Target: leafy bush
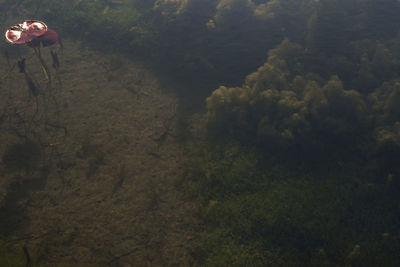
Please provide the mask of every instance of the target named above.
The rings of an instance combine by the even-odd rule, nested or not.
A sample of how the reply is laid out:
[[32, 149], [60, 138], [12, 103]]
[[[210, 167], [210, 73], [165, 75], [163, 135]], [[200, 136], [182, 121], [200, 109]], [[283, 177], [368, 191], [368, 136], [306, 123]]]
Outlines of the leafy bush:
[[211, 135], [218, 136], [230, 136], [244, 143], [253, 142], [250, 144], [264, 148], [279, 154], [299, 156], [316, 159], [323, 158], [330, 160], [350, 154], [359, 153], [372, 127], [369, 118], [369, 111], [364, 97], [358, 92], [354, 90], [345, 90], [343, 84], [337, 76], [333, 76], [327, 81], [312, 73], [302, 74], [305, 55], [304, 48], [285, 39], [278, 47], [270, 51], [267, 62], [255, 72], [248, 75], [242, 87], [228, 88], [222, 85], [207, 98], [207, 120]]

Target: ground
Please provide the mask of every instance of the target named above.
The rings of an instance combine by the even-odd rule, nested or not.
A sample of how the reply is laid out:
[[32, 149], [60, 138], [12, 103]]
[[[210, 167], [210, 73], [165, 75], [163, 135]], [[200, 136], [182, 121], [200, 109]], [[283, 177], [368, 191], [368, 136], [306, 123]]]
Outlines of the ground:
[[[172, 93], [161, 86], [154, 73], [118, 54], [108, 55], [95, 51], [79, 41], [63, 40], [63, 51], [58, 50], [61, 66], [57, 71], [51, 65], [50, 47], [42, 49], [41, 54], [50, 72], [51, 84], [32, 49], [22, 49], [21, 56], [5, 56], [9, 62], [1, 66], [0, 116], [0, 156], [4, 154], [14, 144], [34, 143], [40, 146], [39, 160], [35, 166], [11, 171], [2, 160], [0, 167], [0, 212], [4, 215], [14, 214], [16, 224], [11, 224], [3, 217], [3, 224], [10, 229], [2, 233], [10, 244], [27, 247], [31, 254], [41, 254], [45, 263], [55, 264], [61, 262], [76, 266], [190, 266], [190, 242], [194, 234], [197, 221], [195, 217], [196, 206], [175, 186], [184, 173], [185, 159], [182, 146], [178, 141], [176, 128], [178, 100]], [[28, 77], [33, 77], [41, 93], [36, 97], [30, 92], [24, 74], [19, 72], [16, 62], [22, 57], [26, 58]], [[19, 212], [17, 216], [10, 207], [15, 207]]]

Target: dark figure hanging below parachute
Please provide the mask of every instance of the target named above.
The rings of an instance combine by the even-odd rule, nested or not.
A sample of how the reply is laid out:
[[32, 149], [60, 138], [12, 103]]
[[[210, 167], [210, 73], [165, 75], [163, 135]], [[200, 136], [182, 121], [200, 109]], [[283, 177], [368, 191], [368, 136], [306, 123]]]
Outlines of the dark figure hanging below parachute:
[[[5, 36], [8, 42], [12, 44], [26, 44], [30, 47], [33, 48], [41, 64], [41, 67], [46, 78], [50, 86], [51, 83], [51, 75], [46, 63], [43, 59], [41, 55], [41, 46], [45, 47], [50, 46], [58, 42], [62, 50], [62, 45], [58, 35], [55, 31], [47, 27], [47, 26], [44, 22], [36, 20], [25, 20], [23, 22], [10, 27], [6, 31]], [[51, 54], [53, 62], [52, 66], [57, 70], [59, 67], [59, 62], [57, 53], [55, 50], [51, 50]]]

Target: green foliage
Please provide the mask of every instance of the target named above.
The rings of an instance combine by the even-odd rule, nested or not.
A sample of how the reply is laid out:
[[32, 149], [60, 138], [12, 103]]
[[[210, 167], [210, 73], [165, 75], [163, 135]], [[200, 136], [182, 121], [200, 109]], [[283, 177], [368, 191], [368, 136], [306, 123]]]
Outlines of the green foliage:
[[50, 1], [41, 1], [32, 3], [32, 9], [41, 6], [38, 10], [47, 22], [60, 33], [77, 35], [98, 44], [101, 47], [106, 48], [117, 47], [128, 49], [134, 44], [140, 45], [148, 39], [146, 34], [151, 31], [147, 28], [151, 27], [151, 22], [143, 18], [143, 9], [137, 8], [136, 1], [123, 1], [114, 3], [111, 1], [88, 1], [84, 0], [71, 3], [67, 1], [58, 2]]
[[201, 190], [201, 200], [203, 204], [202, 216], [205, 222], [205, 228], [196, 240], [194, 256], [200, 266], [328, 266], [332, 265], [343, 266], [349, 264], [356, 266], [363, 266], [373, 264], [383, 264], [387, 266], [393, 266], [400, 263], [396, 250], [399, 246], [396, 225], [398, 208], [392, 201], [394, 191], [386, 185], [369, 185], [354, 177], [341, 176], [337, 173], [321, 177], [312, 177], [301, 174], [294, 175], [265, 161], [260, 165], [255, 154], [230, 142], [227, 146], [207, 147], [203, 145], [193, 163], [191, 181], [195, 181]]
[[106, 38], [107, 38], [115, 45], [122, 46], [126, 41], [128, 44], [133, 37], [134, 32], [140, 18], [140, 13], [136, 9], [129, 6], [122, 5], [113, 7], [107, 6], [95, 6], [90, 8], [87, 16], [88, 27], [86, 30], [90, 33], [96, 36], [94, 39], [98, 38], [102, 41], [107, 43]]
[[[282, 39], [287, 38], [305, 47], [309, 56], [306, 73], [313, 72], [327, 79], [336, 74], [345, 83], [344, 88], [361, 89], [356, 87], [363, 85], [368, 91], [378, 86], [387, 77], [393, 78], [393, 68], [399, 65], [398, 49], [388, 46], [387, 42], [395, 37], [400, 24], [397, 14], [400, 12], [400, 3], [395, 0], [372, 2], [368, 0], [351, 0], [332, 3], [328, 1], [299, 0], [165, 0], [149, 1], [127, 0], [122, 1], [80, 0], [70, 1], [32, 0], [23, 3], [26, 10], [31, 10], [34, 16], [42, 18], [58, 31], [81, 37], [104, 48], [113, 49], [117, 47], [135, 55], [143, 55], [175, 76], [187, 81], [223, 83], [227, 85], [237, 84], [249, 73], [265, 61], [265, 52], [277, 45]], [[366, 50], [367, 46], [376, 46], [375, 53], [370, 49]], [[353, 49], [359, 42], [365, 45]]]
[[397, 15], [400, 10], [400, 3], [395, 0], [376, 1], [360, 0], [345, 1], [341, 0], [336, 2], [326, 1], [322, 1], [317, 10], [318, 21], [316, 27], [315, 39], [318, 50], [328, 54], [339, 54], [345, 52], [347, 44], [351, 41], [366, 39], [377, 40], [391, 38], [397, 33], [397, 29], [400, 23], [399, 17]]
[[254, 178], [258, 176], [258, 160], [255, 154], [250, 152], [247, 154], [241, 152], [240, 147], [233, 142], [231, 147], [226, 147], [222, 145], [216, 145], [211, 151], [207, 144], [202, 147], [193, 146], [190, 148], [192, 152], [191, 177], [201, 188], [202, 198], [205, 202], [212, 200], [218, 200], [221, 198], [228, 198], [244, 191], [252, 191], [257, 184]]
[[400, 100], [400, 83], [398, 79], [386, 82], [369, 95], [369, 100], [371, 104], [376, 127], [373, 132], [374, 142], [371, 148], [371, 156], [372, 158], [371, 171], [377, 171], [389, 175], [400, 175], [400, 168], [398, 162], [400, 155], [400, 121], [399, 123], [400, 110], [398, 104]]
[[[245, 143], [250, 139], [258, 145], [277, 151], [296, 153], [304, 153], [305, 149], [311, 152], [309, 156], [317, 158], [327, 154], [332, 155], [340, 153], [340, 149], [352, 144], [354, 150], [359, 149], [366, 138], [365, 133], [370, 125], [366, 102], [362, 95], [354, 90], [345, 90], [343, 84], [337, 76], [332, 76], [327, 82], [312, 73], [301, 75], [305, 55], [302, 47], [285, 39], [278, 47], [270, 51], [267, 62], [255, 72], [248, 75], [242, 87], [229, 88], [222, 86], [213, 92], [211, 96], [207, 98], [207, 115], [208, 124], [211, 134], [224, 136], [228, 135]], [[334, 144], [333, 148], [328, 146]]]

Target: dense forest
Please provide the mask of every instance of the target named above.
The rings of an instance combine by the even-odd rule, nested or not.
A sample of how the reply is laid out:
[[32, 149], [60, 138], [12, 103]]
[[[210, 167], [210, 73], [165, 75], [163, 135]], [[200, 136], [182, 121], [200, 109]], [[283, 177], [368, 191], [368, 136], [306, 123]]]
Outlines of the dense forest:
[[[0, 11], [11, 6], [7, 13], [8, 19], [22, 11], [52, 24], [64, 38], [83, 39], [99, 51], [117, 51], [154, 69], [166, 84], [180, 84], [172, 91], [179, 96], [182, 108], [180, 140], [184, 145], [188, 161], [186, 170], [177, 187], [198, 204], [201, 229], [193, 241], [191, 254], [196, 266], [400, 266], [400, 208], [399, 204], [400, 168], [400, 2], [396, 0], [167, 0], [148, 1], [86, 0], [64, 1], [40, 0], [0, 1]], [[186, 111], [191, 106], [201, 107]]]

